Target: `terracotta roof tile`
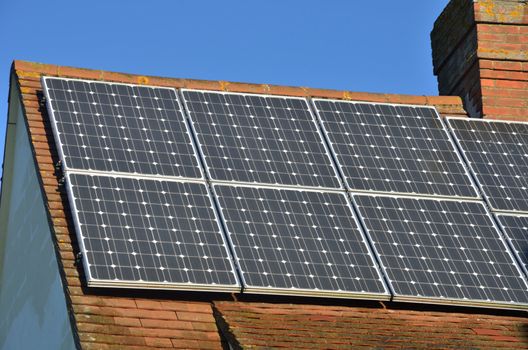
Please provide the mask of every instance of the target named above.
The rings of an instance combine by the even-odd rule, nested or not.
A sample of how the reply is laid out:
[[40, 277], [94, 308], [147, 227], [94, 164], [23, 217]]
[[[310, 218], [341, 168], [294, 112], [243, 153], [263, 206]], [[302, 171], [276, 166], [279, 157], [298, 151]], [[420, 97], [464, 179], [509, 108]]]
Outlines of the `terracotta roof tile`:
[[[83, 349], [101, 349], [188, 348], [221, 349], [222, 343], [216, 322], [220, 323], [228, 336], [237, 338], [235, 342], [243, 346], [266, 347], [344, 348], [357, 347], [407, 347], [411, 344], [416, 347], [499, 347], [520, 348], [526, 345], [528, 324], [517, 317], [425, 312], [419, 311], [312, 305], [292, 305], [232, 302], [214, 302], [214, 297], [203, 297], [203, 301], [192, 301], [188, 294], [160, 293], [152, 297], [147, 293], [117, 290], [112, 292], [83, 287], [83, 270], [76, 265], [75, 254], [78, 250], [77, 240], [69, 219], [67, 198], [54, 173], [54, 165], [58, 158], [46, 110], [40, 102], [42, 88], [39, 80], [42, 75], [52, 75], [72, 78], [101, 79], [118, 82], [189, 88], [359, 100], [368, 101], [434, 105], [444, 115], [465, 115], [460, 98], [441, 96], [419, 96], [376, 94], [294, 87], [153, 77], [15, 61], [12, 69], [19, 85], [29, 132], [58, 256], [67, 300], [79, 343]], [[216, 320], [213, 312], [213, 302], [216, 310]]]
[[215, 302], [215, 313], [227, 337], [241, 347], [298, 348], [317, 348], [368, 347], [443, 348], [526, 348], [528, 339], [528, 325], [525, 317], [518, 317], [432, 311], [393, 310], [389, 309], [336, 306], [324, 306], [230, 302]]

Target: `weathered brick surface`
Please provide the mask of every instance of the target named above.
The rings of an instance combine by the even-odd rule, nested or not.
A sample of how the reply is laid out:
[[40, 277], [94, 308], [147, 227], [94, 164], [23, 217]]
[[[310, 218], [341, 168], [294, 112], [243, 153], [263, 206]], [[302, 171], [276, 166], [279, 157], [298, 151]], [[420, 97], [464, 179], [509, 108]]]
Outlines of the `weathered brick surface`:
[[526, 348], [528, 344], [528, 323], [524, 317], [502, 317], [485, 315], [442, 312], [399, 310], [376, 308], [325, 306], [228, 302], [215, 302], [215, 313], [221, 327], [227, 338], [244, 348], [325, 348], [330, 349], [367, 347], [372, 348], [415, 348], [428, 349], [451, 348], [478, 349], [517, 349]]
[[[213, 300], [195, 301], [156, 296], [157, 298], [120, 296], [118, 290], [111, 296], [83, 286], [83, 271], [76, 265], [75, 254], [78, 250], [77, 240], [70, 223], [65, 192], [55, 178], [53, 165], [58, 159], [46, 111], [39, 106], [38, 93], [41, 89], [40, 75], [54, 75], [73, 78], [106, 79], [113, 81], [168, 86], [329, 98], [398, 103], [435, 105], [443, 115], [465, 115], [460, 98], [449, 96], [417, 96], [359, 93], [319, 89], [150, 77], [15, 61], [13, 69], [22, 93], [22, 99], [40, 177], [61, 266], [61, 272], [68, 304], [81, 347], [85, 349], [104, 349], [185, 348], [220, 349], [222, 345], [213, 310]], [[478, 334], [465, 329], [461, 334], [459, 325], [467, 320], [475, 321], [469, 316], [447, 314], [443, 316], [442, 331], [433, 330], [437, 325], [438, 316], [415, 311], [399, 310], [373, 311], [372, 309], [298, 305], [287, 307], [277, 305], [234, 303], [216, 303], [226, 322], [230, 322], [227, 328], [237, 334], [239, 343], [253, 346], [350, 348], [354, 337], [354, 347], [406, 347], [407, 342], [417, 330], [427, 326], [438, 341], [436, 347], [454, 346], [462, 343], [466, 337], [478, 336], [474, 343], [488, 346], [509, 344], [511, 348], [519, 347], [519, 335], [524, 326], [520, 326], [517, 319], [493, 317], [494, 328], [485, 322], [476, 324], [475, 329], [503, 329], [498, 335]], [[432, 345], [420, 337], [414, 337], [417, 348]], [[517, 325], [517, 331], [511, 331]], [[518, 98], [514, 93], [511, 98]]]
[[434, 71], [438, 78], [440, 94], [456, 94], [464, 99], [466, 109], [471, 116], [511, 120], [528, 120], [528, 111], [526, 101], [528, 93], [528, 2], [519, 0], [452, 0], [438, 19], [431, 34], [433, 53]]

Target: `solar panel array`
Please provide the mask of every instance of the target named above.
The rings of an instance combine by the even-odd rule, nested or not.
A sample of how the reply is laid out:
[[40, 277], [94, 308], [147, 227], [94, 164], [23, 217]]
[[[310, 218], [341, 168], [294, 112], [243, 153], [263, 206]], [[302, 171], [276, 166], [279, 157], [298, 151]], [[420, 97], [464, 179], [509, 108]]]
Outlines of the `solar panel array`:
[[[388, 293], [374, 259], [369, 252], [368, 244], [360, 231], [344, 192], [336, 193], [342, 187], [330, 153], [307, 101], [299, 98], [202, 91], [182, 90], [182, 94], [206, 169], [214, 186], [215, 195], [240, 273], [245, 292], [302, 294], [307, 295], [355, 295], [366, 298], [389, 298]], [[264, 188], [246, 187], [250, 184]]]
[[460, 147], [468, 162], [484, 194], [493, 210], [528, 213], [528, 123], [505, 122], [470, 119], [449, 118], [448, 123], [456, 138]]
[[148, 286], [166, 289], [182, 289], [239, 291], [240, 287], [227, 245], [202, 173], [189, 129], [176, 92], [172, 89], [53, 78], [45, 77], [43, 81], [54, 132], [65, 174], [72, 213], [81, 247], [88, 285], [93, 286]]
[[[505, 241], [487, 210], [470, 175], [462, 157], [435, 108], [316, 99], [311, 102], [303, 98], [151, 87], [44, 77], [43, 83], [55, 137], [66, 178], [67, 188], [89, 286], [161, 288], [277, 294], [405, 300], [525, 309], [528, 305], [528, 283], [518, 262], [522, 256], [522, 219], [500, 219]], [[523, 175], [524, 160], [516, 151], [509, 174]], [[515, 129], [516, 147], [524, 147], [522, 130]], [[526, 198], [519, 195], [509, 202], [521, 209]], [[507, 181], [508, 193], [521, 188], [519, 182]], [[507, 192], [495, 192], [498, 199]]]

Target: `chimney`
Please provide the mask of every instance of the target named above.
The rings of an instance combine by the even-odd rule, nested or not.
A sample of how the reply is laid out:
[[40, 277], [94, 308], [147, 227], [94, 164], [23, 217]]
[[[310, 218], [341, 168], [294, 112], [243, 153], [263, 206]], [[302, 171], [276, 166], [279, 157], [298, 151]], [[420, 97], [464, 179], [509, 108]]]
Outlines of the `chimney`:
[[438, 80], [440, 95], [458, 95], [463, 99], [466, 110], [471, 117], [512, 120], [528, 120], [528, 0], [451, 0], [436, 21], [431, 35], [434, 72]]

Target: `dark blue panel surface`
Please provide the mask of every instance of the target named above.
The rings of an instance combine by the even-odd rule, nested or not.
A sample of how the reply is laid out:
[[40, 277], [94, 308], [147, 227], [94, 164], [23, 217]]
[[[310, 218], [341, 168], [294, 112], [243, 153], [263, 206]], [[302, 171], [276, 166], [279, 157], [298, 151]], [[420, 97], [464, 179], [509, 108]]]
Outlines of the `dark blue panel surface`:
[[476, 198], [477, 194], [468, 174], [435, 109], [430, 107], [379, 104], [315, 99], [314, 104], [329, 141], [349, 188], [358, 191], [392, 192], [396, 193], [466, 197]]
[[246, 292], [250, 290], [265, 293], [276, 293], [277, 289], [287, 294], [301, 294], [310, 295], [319, 294], [336, 296], [350, 294], [364, 297], [387, 294], [376, 265], [355, 219], [346, 195], [342, 193], [232, 186], [228, 185], [215, 185], [214, 190], [241, 271]]
[[88, 273], [88, 282], [95, 284], [113, 283], [122, 284], [133, 284], [165, 288], [186, 289], [238, 290], [237, 282], [225, 241], [205, 184], [74, 174], [69, 174], [69, 182], [75, 218], [78, 222], [77, 228]]
[[315, 120], [305, 99], [285, 97], [187, 90], [183, 90], [183, 99], [190, 116], [200, 149], [204, 157], [207, 170], [212, 180], [232, 181], [293, 186], [336, 188], [342, 187]]
[[395, 293], [395, 298], [418, 299], [426, 298], [440, 302], [450, 300], [465, 304], [478, 304], [523, 305], [528, 306], [528, 286], [520, 270], [497, 229], [491, 217], [482, 203], [442, 200], [362, 195], [354, 195], [353, 199], [357, 206], [365, 227]]
[[520, 260], [528, 273], [528, 216], [500, 215], [496, 215], [502, 227], [504, 232], [511, 243]]
[[59, 150], [66, 169], [75, 169], [194, 178], [202, 178], [197, 155], [191, 142], [191, 137], [174, 89], [63, 79], [46, 77], [44, 81], [48, 97], [48, 109], [55, 127]]
[[499, 211], [528, 212], [528, 123], [522, 123], [449, 118], [448, 122], [478, 182], [492, 209]]

